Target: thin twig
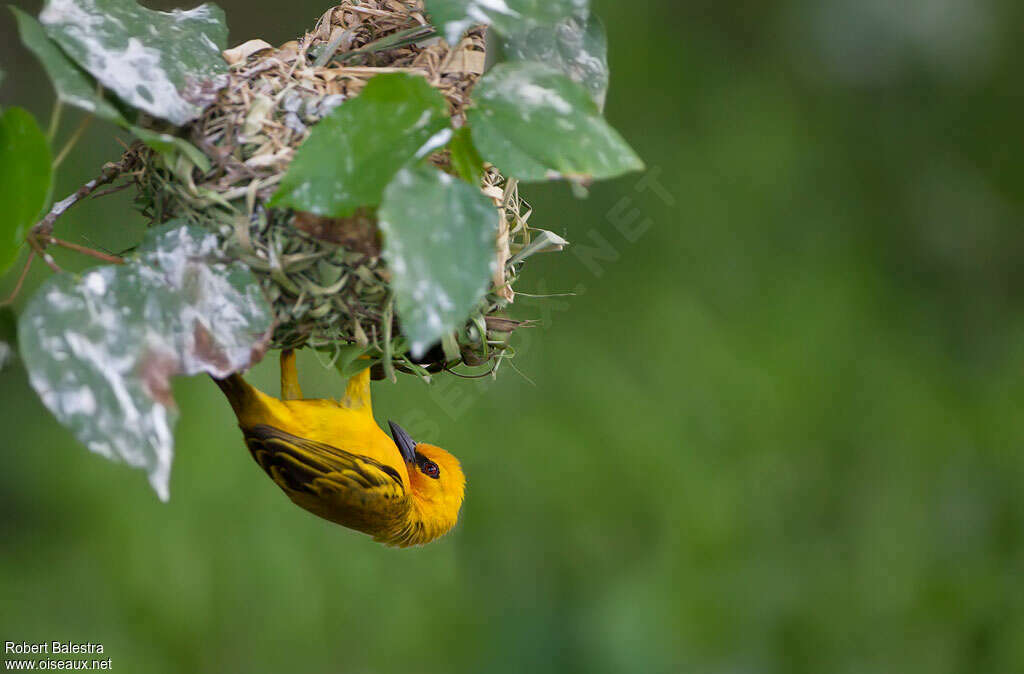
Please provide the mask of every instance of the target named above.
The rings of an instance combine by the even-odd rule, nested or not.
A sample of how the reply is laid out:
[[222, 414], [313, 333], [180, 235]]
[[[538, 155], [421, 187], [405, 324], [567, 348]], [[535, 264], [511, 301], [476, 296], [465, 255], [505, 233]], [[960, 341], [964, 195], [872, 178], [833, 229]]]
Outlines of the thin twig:
[[29, 252], [28, 258], [20, 274], [13, 290], [8, 298], [2, 302], [0, 302], [0, 307], [6, 307], [13, 303], [19, 294], [30, 269], [36, 257], [36, 253], [34, 250]]
[[124, 184], [108, 188], [104, 190], [96, 192], [92, 195], [93, 200], [106, 196], [131, 188], [134, 184], [130, 182], [123, 183]]
[[74, 147], [90, 124], [93, 119], [93, 115], [87, 115], [81, 122], [55, 158], [53, 162], [53, 170], [58, 167]]
[[54, 239], [51, 235], [57, 219], [70, 208], [93, 193], [98, 187], [111, 183], [127, 169], [125, 157], [120, 162], [105, 164], [99, 177], [88, 182], [69, 196], [53, 205], [48, 213], [34, 225], [26, 236], [26, 241], [37, 255], [56, 273], [63, 271], [45, 250], [45, 244], [53, 243], [73, 249], [88, 255], [113, 262], [119, 262], [120, 258], [114, 258], [90, 249]]
[[31, 228], [31, 234], [40, 237], [49, 237], [52, 233], [54, 224], [61, 215], [77, 203], [90, 195], [98, 188], [112, 182], [125, 171], [126, 167], [123, 162], [109, 163], [104, 166], [100, 176], [88, 182], [68, 197], [54, 204], [50, 211], [38, 222]]
[[66, 241], [51, 236], [46, 238], [46, 242], [107, 262], [117, 264], [124, 264], [124, 259], [118, 256], [109, 255], [88, 247]]
[[58, 131], [63, 107], [63, 103], [59, 97], [55, 101], [53, 109], [51, 114], [50, 121], [47, 133], [47, 138], [48, 142], [52, 143]]
[[45, 252], [44, 248], [33, 233], [29, 233], [26, 240], [32, 248], [55, 273], [60, 273], [63, 271], [49, 254]]
[[86, 233], [81, 236], [86, 244], [95, 250], [111, 255], [115, 255], [119, 257], [124, 257], [125, 254], [134, 250], [137, 246], [131, 246], [119, 252], [116, 252], [94, 242]]
[[512, 359], [508, 359], [509, 366], [516, 372], [526, 381], [530, 384], [535, 387], [537, 386], [536, 382], [524, 373], [520, 368], [516, 366]]

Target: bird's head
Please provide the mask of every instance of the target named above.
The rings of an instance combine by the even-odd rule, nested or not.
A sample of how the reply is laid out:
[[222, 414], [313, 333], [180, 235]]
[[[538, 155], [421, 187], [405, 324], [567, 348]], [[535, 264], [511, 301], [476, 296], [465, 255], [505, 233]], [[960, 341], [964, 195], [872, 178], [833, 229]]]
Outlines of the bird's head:
[[423, 544], [445, 534], [456, 524], [464, 496], [466, 480], [459, 462], [452, 454], [437, 446], [415, 442], [408, 433], [397, 424], [389, 421], [393, 438], [406, 465], [414, 508], [413, 519], [395, 544], [404, 546]]

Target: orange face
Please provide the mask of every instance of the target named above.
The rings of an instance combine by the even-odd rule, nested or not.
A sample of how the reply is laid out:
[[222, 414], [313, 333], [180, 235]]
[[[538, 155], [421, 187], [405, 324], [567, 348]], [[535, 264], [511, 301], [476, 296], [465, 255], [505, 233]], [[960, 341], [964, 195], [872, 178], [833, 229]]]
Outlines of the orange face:
[[441, 448], [421, 442], [416, 447], [416, 460], [414, 465], [409, 465], [409, 475], [412, 492], [423, 510], [432, 514], [441, 522], [447, 523], [446, 529], [450, 529], [455, 523], [464, 498], [466, 480], [459, 462], [453, 455]]
[[448, 532], [456, 524], [464, 496], [466, 480], [459, 462], [453, 455], [439, 447], [425, 443], [417, 443], [399, 426], [393, 422], [389, 422], [394, 440], [405, 462], [408, 473], [411, 495], [420, 519], [431, 539]]

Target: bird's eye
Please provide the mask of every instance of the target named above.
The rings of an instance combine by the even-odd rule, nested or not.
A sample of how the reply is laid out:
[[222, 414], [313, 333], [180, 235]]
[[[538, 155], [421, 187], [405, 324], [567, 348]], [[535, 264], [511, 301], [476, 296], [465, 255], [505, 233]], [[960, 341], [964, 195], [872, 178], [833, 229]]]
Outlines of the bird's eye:
[[420, 470], [426, 475], [434, 479], [438, 479], [440, 474], [440, 470], [438, 466], [434, 461], [426, 460], [421, 463]]

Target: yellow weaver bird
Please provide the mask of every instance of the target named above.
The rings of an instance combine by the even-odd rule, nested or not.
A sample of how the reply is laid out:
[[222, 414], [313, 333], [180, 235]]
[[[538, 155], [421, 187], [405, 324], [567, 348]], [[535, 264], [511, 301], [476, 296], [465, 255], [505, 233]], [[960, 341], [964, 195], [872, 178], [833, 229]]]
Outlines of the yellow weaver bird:
[[372, 414], [369, 367], [349, 379], [343, 400], [303, 399], [296, 372], [294, 351], [283, 351], [281, 357], [281, 400], [264, 394], [236, 374], [217, 382], [232, 406], [250, 452], [254, 459], [295, 504], [325, 519], [374, 536], [375, 541], [402, 547], [427, 543], [445, 534], [455, 525], [464, 496], [465, 478], [457, 458], [439, 447], [415, 442], [399, 425], [389, 421], [393, 440], [380, 429]]

